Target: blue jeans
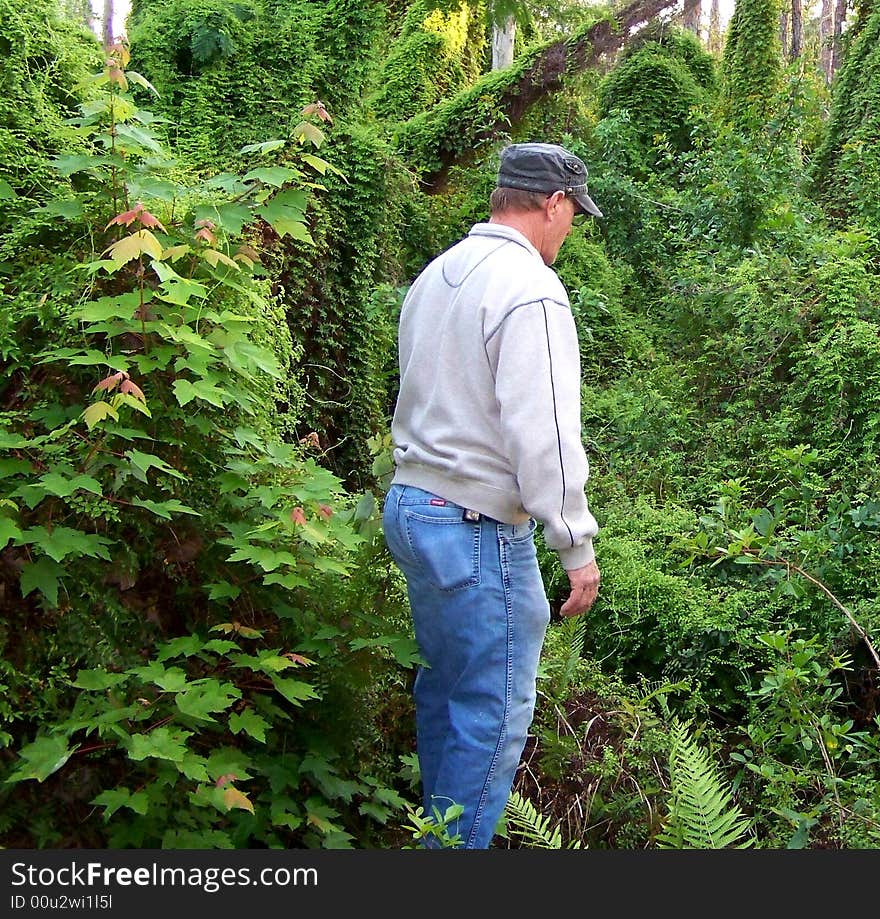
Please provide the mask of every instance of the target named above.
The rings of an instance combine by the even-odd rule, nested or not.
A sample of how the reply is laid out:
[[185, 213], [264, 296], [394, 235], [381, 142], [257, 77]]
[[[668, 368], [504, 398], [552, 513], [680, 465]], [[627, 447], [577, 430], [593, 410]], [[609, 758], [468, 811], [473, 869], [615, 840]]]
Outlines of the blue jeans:
[[383, 528], [389, 550], [406, 577], [416, 639], [427, 666], [419, 668], [414, 687], [418, 752], [426, 815], [436, 806], [442, 814], [454, 802], [465, 809], [451, 833], [459, 832], [464, 848], [488, 848], [507, 801], [534, 713], [537, 668], [550, 613], [534, 547], [535, 520], [513, 526], [483, 517], [474, 522], [464, 518], [464, 508], [415, 487], [392, 485], [385, 500]]

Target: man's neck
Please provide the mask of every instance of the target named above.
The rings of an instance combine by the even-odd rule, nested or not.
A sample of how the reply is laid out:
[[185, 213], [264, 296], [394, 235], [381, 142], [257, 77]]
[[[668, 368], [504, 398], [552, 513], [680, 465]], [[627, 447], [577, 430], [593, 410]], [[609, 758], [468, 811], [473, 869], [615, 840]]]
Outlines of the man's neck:
[[491, 215], [488, 222], [509, 227], [521, 233], [540, 254], [543, 241], [543, 232], [544, 228], [543, 213], [539, 211], [530, 212], [514, 211], [508, 211]]
[[518, 231], [537, 248], [540, 241], [541, 220], [535, 219], [541, 216], [539, 212], [517, 212], [510, 211], [490, 216], [488, 223], [504, 225], [510, 227]]

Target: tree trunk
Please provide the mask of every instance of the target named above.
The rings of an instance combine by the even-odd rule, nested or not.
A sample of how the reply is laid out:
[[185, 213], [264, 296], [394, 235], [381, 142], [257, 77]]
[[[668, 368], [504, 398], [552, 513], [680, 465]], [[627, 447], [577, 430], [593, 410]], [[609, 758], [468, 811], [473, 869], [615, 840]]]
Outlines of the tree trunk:
[[103, 0], [102, 38], [103, 44], [105, 48], [111, 46], [114, 42], [115, 38], [113, 21], [114, 17], [114, 0]]
[[683, 27], [699, 35], [702, 6], [702, 0], [684, 0], [683, 13]]
[[[559, 39], [530, 53], [527, 65], [509, 79], [486, 87], [482, 81], [402, 124], [397, 135], [398, 144], [410, 162], [421, 164], [421, 179], [428, 193], [440, 191], [444, 187], [449, 166], [472, 155], [479, 147], [519, 123], [534, 103], [548, 94], [562, 88], [565, 77], [607, 64], [638, 28], [674, 7], [679, 0], [635, 0], [610, 19], [604, 19], [568, 38]], [[477, 109], [488, 112], [484, 120], [474, 117]]]
[[788, 57], [789, 51], [789, 13], [787, 9], [783, 8], [780, 14], [780, 42], [783, 57]]
[[841, 63], [843, 50], [842, 45], [842, 40], [843, 26], [846, 20], [847, 10], [847, 0], [836, 0], [835, 5], [832, 50], [831, 73], [833, 78], [834, 73], [838, 70]]
[[508, 67], [513, 61], [516, 30], [516, 19], [512, 16], [508, 16], [502, 24], [493, 24], [492, 49], [492, 70], [498, 70]]
[[821, 12], [819, 26], [820, 58], [822, 70], [825, 76], [826, 82], [830, 84], [832, 75], [832, 52], [834, 17], [833, 0], [822, 0]]
[[801, 56], [803, 44], [803, 17], [802, 0], [791, 0], [791, 43], [789, 55], [792, 62]]
[[711, 0], [709, 30], [708, 48], [711, 53], [720, 53], [722, 50], [723, 40], [721, 31], [720, 16], [720, 4], [719, 0]]

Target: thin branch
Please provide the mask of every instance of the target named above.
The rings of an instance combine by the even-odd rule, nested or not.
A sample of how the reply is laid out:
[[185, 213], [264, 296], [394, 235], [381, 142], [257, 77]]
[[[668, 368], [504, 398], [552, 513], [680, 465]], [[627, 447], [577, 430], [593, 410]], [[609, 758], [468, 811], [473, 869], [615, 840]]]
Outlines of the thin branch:
[[[767, 559], [760, 556], [756, 550], [743, 548], [743, 553], [754, 559], [759, 563], [768, 566], [784, 567], [797, 573], [820, 589], [847, 618], [857, 633], [861, 637], [879, 670], [880, 670], [880, 658], [869, 637], [848, 608], [842, 604], [825, 584], [796, 564], [788, 560], [781, 560]], [[718, 553], [719, 557], [726, 557], [724, 551]]]

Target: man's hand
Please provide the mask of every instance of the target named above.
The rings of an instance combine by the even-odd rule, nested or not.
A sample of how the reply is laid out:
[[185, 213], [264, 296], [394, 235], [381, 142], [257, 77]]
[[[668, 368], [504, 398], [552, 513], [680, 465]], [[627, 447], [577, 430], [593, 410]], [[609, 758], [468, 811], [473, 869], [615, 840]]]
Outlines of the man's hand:
[[570, 595], [560, 610], [560, 614], [565, 617], [577, 616], [589, 609], [597, 598], [600, 580], [600, 573], [595, 560], [584, 567], [567, 571], [572, 590]]

